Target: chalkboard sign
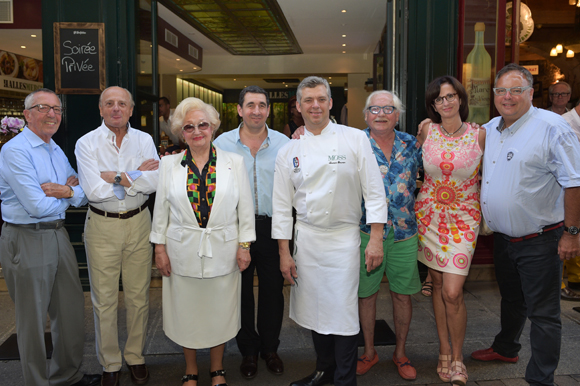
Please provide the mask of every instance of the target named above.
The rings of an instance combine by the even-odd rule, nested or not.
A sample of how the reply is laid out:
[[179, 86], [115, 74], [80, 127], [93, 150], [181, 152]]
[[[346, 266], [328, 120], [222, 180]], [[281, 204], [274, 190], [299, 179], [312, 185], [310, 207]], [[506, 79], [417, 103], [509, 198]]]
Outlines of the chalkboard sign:
[[104, 23], [54, 23], [55, 71], [55, 90], [57, 94], [100, 94], [105, 88], [105, 54]]

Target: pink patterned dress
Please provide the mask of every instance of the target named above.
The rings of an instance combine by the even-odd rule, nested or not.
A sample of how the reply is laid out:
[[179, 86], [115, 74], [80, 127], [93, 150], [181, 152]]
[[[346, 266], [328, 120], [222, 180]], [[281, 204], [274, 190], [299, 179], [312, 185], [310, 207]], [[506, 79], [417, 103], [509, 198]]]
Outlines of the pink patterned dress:
[[478, 177], [482, 152], [478, 142], [478, 130], [466, 123], [467, 129], [461, 137], [448, 138], [443, 135], [438, 124], [430, 124], [428, 135], [422, 147], [425, 179], [415, 204], [419, 236], [418, 260], [434, 270], [467, 276], [476, 244], [481, 216], [479, 197]]

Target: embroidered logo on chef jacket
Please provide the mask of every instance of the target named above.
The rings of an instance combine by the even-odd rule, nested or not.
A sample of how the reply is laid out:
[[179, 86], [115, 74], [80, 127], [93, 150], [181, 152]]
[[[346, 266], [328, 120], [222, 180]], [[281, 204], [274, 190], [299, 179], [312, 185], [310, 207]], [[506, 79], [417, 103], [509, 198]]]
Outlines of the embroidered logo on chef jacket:
[[299, 165], [299, 161], [298, 157], [294, 157], [293, 159], [294, 173], [299, 173], [300, 171]]
[[329, 155], [328, 158], [328, 164], [345, 164], [346, 162], [346, 155]]

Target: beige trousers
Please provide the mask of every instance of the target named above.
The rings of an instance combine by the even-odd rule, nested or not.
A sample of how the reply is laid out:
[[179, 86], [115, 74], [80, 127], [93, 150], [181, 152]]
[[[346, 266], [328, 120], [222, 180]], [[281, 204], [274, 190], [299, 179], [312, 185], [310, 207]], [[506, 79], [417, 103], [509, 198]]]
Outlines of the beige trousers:
[[145, 344], [149, 305], [149, 290], [152, 260], [152, 247], [149, 241], [151, 226], [151, 214], [147, 209], [129, 219], [120, 219], [108, 218], [88, 211], [85, 226], [84, 238], [87, 256], [95, 323], [97, 357], [104, 370], [108, 372], [120, 371], [122, 364], [122, 358], [118, 338], [117, 311], [118, 306], [119, 278], [122, 277], [127, 323], [127, 339], [123, 354], [128, 365], [144, 364], [143, 348]]

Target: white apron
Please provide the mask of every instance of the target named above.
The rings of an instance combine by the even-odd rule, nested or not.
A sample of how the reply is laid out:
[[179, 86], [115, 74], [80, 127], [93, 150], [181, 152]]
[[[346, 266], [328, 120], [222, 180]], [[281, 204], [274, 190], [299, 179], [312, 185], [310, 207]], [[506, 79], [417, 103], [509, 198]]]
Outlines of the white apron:
[[301, 222], [296, 222], [294, 256], [298, 277], [291, 289], [290, 302], [290, 318], [303, 327], [313, 330], [321, 334], [330, 334], [350, 336], [358, 334], [359, 330], [358, 303], [358, 295], [360, 256], [360, 230], [358, 226], [350, 226], [340, 229], [324, 229], [316, 228]]

